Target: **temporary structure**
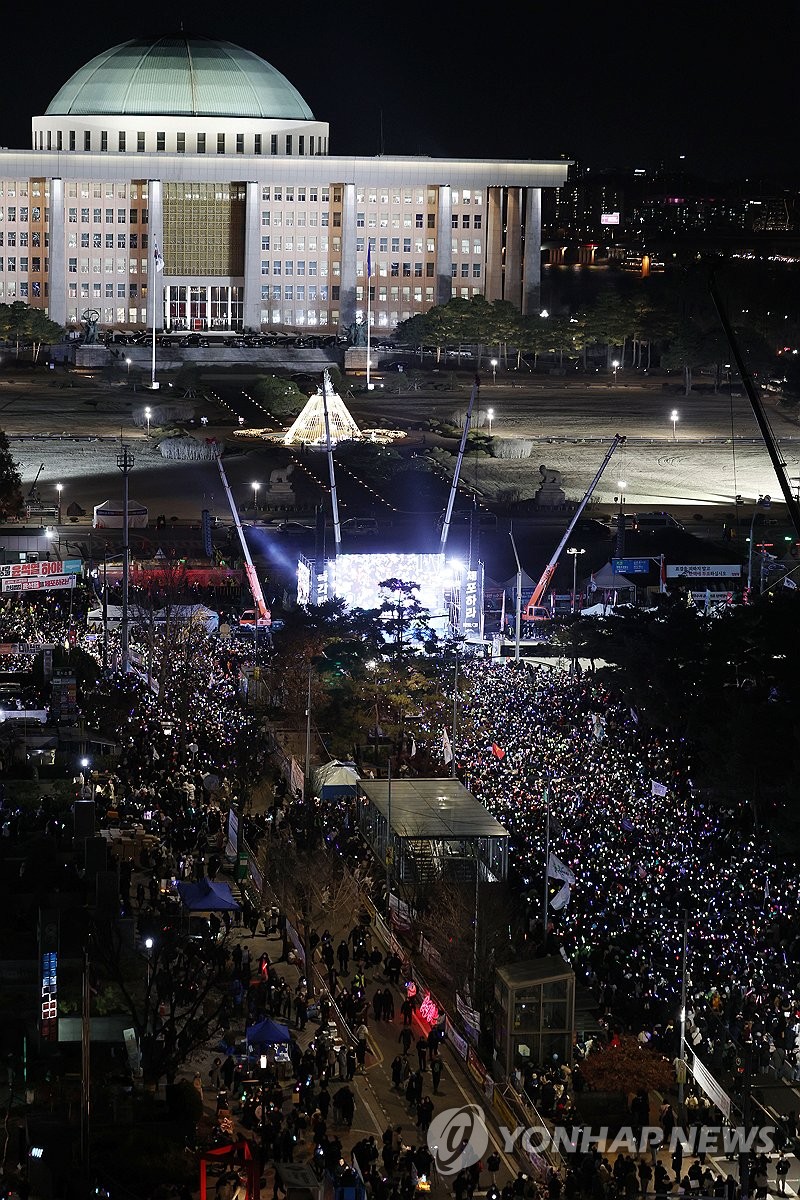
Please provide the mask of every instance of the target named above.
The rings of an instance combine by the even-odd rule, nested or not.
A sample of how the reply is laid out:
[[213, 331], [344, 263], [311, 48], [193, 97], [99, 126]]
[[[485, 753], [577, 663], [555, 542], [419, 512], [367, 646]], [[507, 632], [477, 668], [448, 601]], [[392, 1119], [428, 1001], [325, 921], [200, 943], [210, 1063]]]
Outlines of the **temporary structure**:
[[324, 373], [324, 393], [321, 387], [314, 396], [310, 397], [303, 409], [283, 438], [284, 445], [301, 444], [327, 446], [327, 433], [325, 419], [325, 406], [327, 401], [328, 426], [330, 430], [330, 439], [332, 446], [343, 441], [362, 439], [363, 435], [340, 396], [334, 390], [327, 369]]
[[287, 1027], [268, 1018], [246, 1029], [246, 1041], [248, 1045], [259, 1046], [285, 1044], [290, 1041], [290, 1035]]
[[177, 886], [183, 908], [191, 912], [234, 911], [238, 911], [241, 907], [233, 897], [230, 887], [227, 883], [214, 881], [205, 877], [197, 882], [179, 882]]
[[[119, 502], [106, 501], [93, 507], [93, 528], [122, 528], [124, 516], [123, 507]], [[128, 507], [128, 525], [132, 528], [145, 528], [148, 524], [148, 509], [143, 505], [134, 501], [130, 501]]]
[[356, 795], [356, 785], [360, 777], [352, 764], [345, 763], [335, 760], [322, 766], [315, 771], [313, 778], [313, 785], [314, 793], [324, 799], [330, 799], [342, 796]]

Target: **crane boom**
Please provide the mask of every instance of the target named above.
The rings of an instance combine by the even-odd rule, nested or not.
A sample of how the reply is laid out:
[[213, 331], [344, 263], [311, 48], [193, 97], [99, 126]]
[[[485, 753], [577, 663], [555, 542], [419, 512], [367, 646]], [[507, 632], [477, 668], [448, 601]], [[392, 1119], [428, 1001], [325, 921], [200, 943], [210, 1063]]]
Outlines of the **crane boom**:
[[246, 541], [238, 510], [234, 501], [222, 460], [221, 453], [217, 453], [216, 459], [221, 479], [242, 549], [245, 565], [245, 570], [255, 609], [256, 626], [264, 623], [267, 627], [271, 622], [270, 613], [267, 608], [260, 583]]
[[536, 608], [540, 605], [557, 567], [562, 553], [575, 526], [593, 493], [611, 458], [619, 446], [626, 441], [626, 436], [617, 434], [613, 439], [610, 447], [602, 463], [568, 525], [566, 530], [554, 553], [545, 568], [534, 590], [526, 608], [526, 616], [530, 619], [536, 619]]

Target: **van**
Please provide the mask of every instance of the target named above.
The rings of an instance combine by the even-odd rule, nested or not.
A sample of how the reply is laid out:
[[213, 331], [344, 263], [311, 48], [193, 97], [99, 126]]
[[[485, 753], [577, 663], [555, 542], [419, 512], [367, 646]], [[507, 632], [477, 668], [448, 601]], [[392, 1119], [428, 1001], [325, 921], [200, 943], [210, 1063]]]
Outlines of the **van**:
[[375, 518], [363, 517], [359, 517], [346, 520], [342, 523], [342, 532], [352, 535], [359, 536], [377, 536], [379, 532], [378, 522]]
[[647, 531], [663, 528], [682, 529], [685, 527], [670, 514], [664, 511], [655, 511], [653, 512], [639, 513], [636, 518], [640, 530]]

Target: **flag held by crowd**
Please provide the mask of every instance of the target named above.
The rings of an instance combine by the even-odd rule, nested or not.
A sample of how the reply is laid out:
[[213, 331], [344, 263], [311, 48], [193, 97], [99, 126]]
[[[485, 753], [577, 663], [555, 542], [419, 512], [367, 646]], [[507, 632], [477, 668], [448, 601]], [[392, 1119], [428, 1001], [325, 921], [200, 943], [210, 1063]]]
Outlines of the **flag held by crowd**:
[[445, 764], [451, 763], [453, 759], [452, 747], [446, 729], [444, 729], [442, 735], [442, 751]]
[[498, 760], [502, 761], [505, 757], [506, 751], [499, 746], [496, 742], [493, 742], [491, 748], [492, 753]]
[[651, 783], [651, 792], [652, 796], [663, 798], [668, 795], [668, 787], [662, 783], [652, 780]]

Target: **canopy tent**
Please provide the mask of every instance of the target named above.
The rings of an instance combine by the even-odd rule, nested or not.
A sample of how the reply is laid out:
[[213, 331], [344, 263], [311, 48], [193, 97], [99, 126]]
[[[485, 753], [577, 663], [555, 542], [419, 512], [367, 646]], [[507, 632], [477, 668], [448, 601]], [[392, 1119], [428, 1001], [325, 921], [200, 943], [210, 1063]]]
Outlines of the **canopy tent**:
[[[636, 587], [635, 582], [623, 575], [613, 571], [612, 563], [608, 562], [599, 570], [594, 572], [592, 578], [594, 585], [596, 589], [615, 589], [619, 590]], [[591, 581], [588, 587], [591, 593]]]
[[197, 882], [179, 882], [177, 886], [183, 908], [191, 912], [230, 911], [239, 911], [241, 906], [233, 898], [230, 887], [227, 883], [214, 881], [206, 877]]
[[246, 1041], [248, 1045], [260, 1046], [285, 1044], [291, 1040], [288, 1028], [268, 1018], [267, 1018], [257, 1024], [246, 1029]]
[[[122, 528], [124, 515], [123, 505], [115, 501], [106, 501], [93, 507], [93, 528]], [[134, 501], [129, 501], [128, 508], [128, 525], [132, 528], [146, 528], [148, 523], [148, 509], [143, 505]]]
[[352, 763], [345, 763], [334, 760], [316, 769], [313, 778], [313, 787], [314, 793], [324, 799], [356, 794], [356, 785], [360, 778]]

